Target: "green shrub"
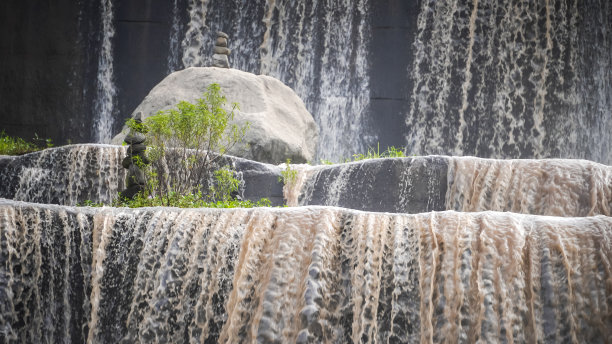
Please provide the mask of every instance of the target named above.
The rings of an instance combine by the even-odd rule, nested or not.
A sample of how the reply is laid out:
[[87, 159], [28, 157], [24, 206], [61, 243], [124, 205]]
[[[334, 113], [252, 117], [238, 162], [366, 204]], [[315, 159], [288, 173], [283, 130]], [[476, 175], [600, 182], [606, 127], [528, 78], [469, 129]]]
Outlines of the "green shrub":
[[40, 139], [35, 133], [35, 141], [43, 143], [44, 144], [40, 146], [34, 143], [27, 142], [21, 138], [15, 138], [8, 136], [3, 130], [0, 134], [0, 155], [20, 155], [41, 150], [53, 146], [50, 139]]
[[238, 192], [240, 184], [240, 181], [234, 177], [235, 171], [226, 167], [222, 167], [224, 168], [219, 169], [214, 172], [214, 176], [215, 180], [214, 184], [211, 188], [212, 198], [217, 200], [224, 201], [228, 201], [232, 200], [232, 195]]
[[[271, 207], [271, 202], [268, 198], [263, 198], [256, 202], [248, 200], [244, 201], [231, 199], [223, 201], [212, 201], [208, 202], [200, 198], [201, 195], [188, 194], [183, 196], [175, 195], [171, 195], [171, 201], [169, 206], [183, 208], [242, 208], [267, 207]], [[167, 206], [166, 201], [158, 197], [147, 197], [139, 194], [133, 199], [129, 200], [117, 198], [112, 204], [112, 206], [119, 207], [125, 207], [134, 208], [160, 206]], [[82, 203], [76, 205], [80, 207], [103, 207], [104, 204], [87, 200]]]
[[291, 159], [287, 159], [285, 165], [285, 169], [280, 172], [281, 176], [278, 177], [278, 181], [283, 183], [285, 185], [290, 185], [294, 183], [296, 181], [297, 177], [297, 170], [292, 168], [291, 165]]
[[130, 118], [126, 124], [130, 129], [146, 135], [148, 165], [135, 163], [146, 172], [147, 182], [145, 190], [132, 201], [122, 200], [126, 206], [166, 206], [189, 207], [199, 206], [206, 207], [245, 207], [269, 205], [269, 199], [258, 202], [232, 200], [232, 196], [238, 192], [240, 181], [234, 177], [236, 172], [226, 167], [219, 168], [224, 154], [236, 144], [242, 141], [248, 129], [248, 124], [241, 126], [231, 123], [238, 105], [233, 103], [230, 111], [225, 111], [226, 98], [222, 95], [218, 84], [211, 84], [200, 99], [193, 103], [182, 101], [173, 109], [162, 111], [145, 119], [141, 122]]
[[391, 158], [406, 157], [405, 153], [402, 150], [392, 146], [387, 148], [384, 152], [380, 153], [380, 146], [381, 145], [377, 144], [377, 148], [375, 151], [371, 146], [368, 150], [366, 154], [353, 154], [353, 161], [357, 161], [369, 159], [384, 158]]

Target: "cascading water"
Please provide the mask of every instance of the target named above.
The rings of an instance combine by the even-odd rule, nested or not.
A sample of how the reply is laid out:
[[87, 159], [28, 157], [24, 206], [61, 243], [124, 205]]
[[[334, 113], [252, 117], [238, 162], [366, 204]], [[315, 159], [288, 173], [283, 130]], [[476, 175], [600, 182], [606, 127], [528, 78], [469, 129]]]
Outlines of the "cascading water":
[[[583, 160], [501, 160], [466, 157], [431, 156], [410, 158], [378, 159], [329, 166], [291, 165], [297, 177], [284, 187], [284, 198], [290, 206], [307, 205], [319, 205], [338, 206], [360, 210], [411, 213], [448, 210], [471, 212], [492, 210], [541, 215], [562, 216], [575, 216], [612, 215], [612, 167]], [[121, 162], [125, 155], [125, 147], [102, 145], [74, 145], [50, 149], [20, 157], [0, 157], [0, 197], [32, 202], [73, 205], [87, 201], [109, 203], [122, 188], [125, 175]], [[228, 163], [236, 168], [246, 183], [244, 189], [250, 197], [281, 197], [280, 171], [288, 167], [254, 163], [247, 160], [228, 157]]]
[[612, 167], [581, 160], [502, 160], [471, 158], [451, 158], [448, 174], [448, 189], [446, 195], [446, 209], [461, 211], [482, 211], [487, 210], [555, 216], [575, 216], [612, 215]]
[[361, 152], [376, 139], [369, 137], [363, 138], [367, 133], [367, 113], [369, 101], [368, 49], [370, 36], [369, 17], [369, 2], [364, 0], [358, 1], [316, 1], [309, 3], [290, 1], [271, 1], [267, 9], [266, 30], [261, 51], [261, 73], [278, 78], [294, 89], [304, 101], [306, 106], [313, 115], [320, 129], [318, 151], [319, 157], [338, 160], [357, 152]]
[[423, 1], [418, 20], [418, 33], [415, 46], [415, 58], [411, 76], [415, 83], [412, 95], [412, 105], [408, 118], [408, 151], [417, 154], [446, 154], [517, 158], [562, 157], [585, 158], [605, 163], [612, 163], [609, 135], [612, 129], [612, 79], [610, 73], [612, 66], [612, 5], [607, 1], [594, 1], [587, 4], [577, 0], [515, 1], [475, 0], [463, 1], [444, 0], [440, 1]]
[[393, 159], [381, 159], [328, 166], [292, 165], [297, 174], [294, 181], [285, 186], [284, 193], [288, 205], [321, 205], [338, 206], [361, 210], [412, 213], [447, 210], [474, 212], [491, 210], [530, 214], [570, 217], [577, 216], [612, 215], [612, 167], [582, 160], [557, 159], [543, 160], [502, 160], [462, 157], [432, 156], [428, 157]]
[[367, 136], [367, 111], [369, 100], [369, 88], [368, 83], [369, 5], [367, 1], [267, 1], [194, 1], [189, 4], [189, 23], [182, 43], [183, 53], [182, 61], [184, 67], [211, 65], [212, 38], [215, 31], [224, 31], [230, 34], [230, 64], [232, 68], [275, 77], [294, 89], [303, 100], [321, 129], [318, 156], [328, 159], [340, 159], [358, 151], [363, 151], [374, 138]]
[[174, 0], [172, 10], [172, 24], [169, 37], [170, 45], [168, 56], [167, 65], [167, 70], [168, 74], [180, 69], [180, 54], [179, 56], [180, 46], [179, 35], [182, 30], [182, 26], [180, 21], [180, 17], [178, 0]]
[[126, 154], [126, 147], [89, 144], [83, 145], [65, 146], [46, 150], [21, 157], [7, 158], [9, 163], [4, 165], [0, 159], [0, 197], [29, 202], [48, 203], [68, 205], [74, 205], [88, 201], [110, 204], [116, 197], [118, 192], [124, 188], [125, 171], [121, 163]]
[[114, 23], [113, 0], [101, 0], [101, 17], [102, 21], [101, 36], [101, 45], [99, 53], [97, 80], [97, 89], [96, 98], [94, 102], [94, 138], [97, 143], [110, 143], [113, 134], [113, 125], [114, 119], [113, 114], [116, 94], [116, 90], [113, 79], [113, 45], [112, 41], [115, 34]]
[[560, 218], [489, 212], [481, 213], [446, 212], [411, 215], [366, 213], [332, 208], [313, 207], [286, 209], [183, 210], [169, 208], [131, 209], [59, 207], [0, 200], [0, 335], [9, 341], [32, 342], [114, 343], [155, 342], [229, 343], [246, 342], [272, 343], [479, 342], [576, 342], [603, 343], [612, 336], [612, 221], [610, 217]]
[[[203, 32], [205, 28], [204, 22], [206, 13], [206, 8], [208, 1], [204, 0], [189, 0], [189, 20], [185, 34], [181, 44], [183, 51], [182, 62], [184, 68], [198, 66], [203, 66], [203, 59], [209, 54], [205, 54], [204, 39]], [[173, 21], [178, 21], [178, 10], [174, 15]]]

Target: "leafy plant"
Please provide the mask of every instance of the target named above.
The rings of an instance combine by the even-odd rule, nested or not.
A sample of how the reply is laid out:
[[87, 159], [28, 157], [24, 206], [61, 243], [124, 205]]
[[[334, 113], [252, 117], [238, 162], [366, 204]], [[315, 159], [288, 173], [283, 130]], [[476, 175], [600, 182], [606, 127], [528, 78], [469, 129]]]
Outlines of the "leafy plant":
[[137, 194], [134, 198], [129, 200], [125, 199], [117, 199], [112, 205], [116, 207], [125, 207], [134, 208], [160, 206], [169, 206], [183, 208], [242, 208], [267, 207], [271, 207], [271, 202], [268, 198], [263, 198], [255, 202], [248, 200], [236, 200], [232, 199], [213, 201], [207, 201], [201, 193], [180, 195], [173, 193], [166, 197], [162, 198], [158, 196], [145, 196], [141, 194]]
[[240, 185], [240, 181], [234, 177], [235, 171], [230, 169], [226, 167], [222, 167], [224, 168], [219, 169], [214, 172], [214, 176], [215, 182], [211, 189], [212, 191], [212, 198], [217, 200], [224, 201], [230, 201], [233, 197], [231, 196], [237, 193]]
[[380, 144], [378, 143], [375, 151], [371, 146], [368, 150], [366, 154], [353, 154], [353, 161], [358, 161], [367, 159], [386, 158], [390, 158], [407, 157], [402, 150], [392, 146], [387, 148], [384, 152], [380, 153]]
[[76, 204], [78, 205], [75, 205], [81, 207], [79, 206], [96, 207], [102, 207], [105, 205], [102, 203], [98, 203], [91, 200], [85, 200], [84, 202]]
[[203, 202], [229, 202], [239, 186], [239, 181], [234, 178], [234, 171], [224, 168], [217, 170], [223, 155], [236, 144], [242, 141], [248, 129], [248, 124], [241, 126], [231, 122], [239, 105], [234, 103], [229, 111], [225, 110], [226, 98], [221, 94], [219, 84], [211, 84], [200, 98], [193, 103], [183, 101], [177, 104], [176, 108], [159, 112], [141, 121], [130, 119], [125, 123], [133, 131], [146, 134], [147, 153], [148, 165], [135, 162], [138, 166], [146, 171], [147, 186], [141, 197], [141, 202], [148, 203], [144, 199], [160, 200], [162, 205], [173, 205], [178, 206], [182, 203], [195, 203], [195, 197]]
[[291, 165], [291, 160], [287, 158], [285, 165], [285, 169], [280, 172], [281, 176], [278, 177], [278, 181], [283, 183], [285, 185], [290, 185], [294, 183], [296, 181], [297, 177], [297, 170], [292, 168]]
[[51, 139], [41, 139], [35, 134], [34, 141], [41, 141], [45, 143], [42, 147], [34, 143], [27, 142], [21, 138], [17, 137], [11, 137], [7, 135], [3, 130], [0, 134], [0, 155], [20, 155], [37, 151], [41, 150], [45, 148], [52, 147]]

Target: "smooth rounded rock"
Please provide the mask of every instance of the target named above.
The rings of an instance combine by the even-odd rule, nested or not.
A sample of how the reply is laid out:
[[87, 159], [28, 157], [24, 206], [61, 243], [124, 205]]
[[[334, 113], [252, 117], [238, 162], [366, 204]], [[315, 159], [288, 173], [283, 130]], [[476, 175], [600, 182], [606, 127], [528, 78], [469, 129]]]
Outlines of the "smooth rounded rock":
[[139, 153], [146, 151], [146, 145], [145, 145], [141, 143], [136, 143], [138, 144], [132, 144], [128, 146], [128, 154], [132, 155], [136, 155]]
[[223, 47], [227, 47], [228, 46], [228, 42], [227, 38], [219, 37], [218, 37], [215, 42], [215, 46]]
[[122, 165], [125, 169], [129, 169], [129, 168], [132, 164], [132, 158], [130, 156], [126, 156], [122, 161]]
[[135, 195], [142, 191], [144, 191], [144, 185], [140, 185], [136, 184], [128, 187], [120, 193], [120, 198], [125, 199], [133, 199]]
[[[193, 67], [171, 74], [154, 87], [134, 112], [149, 116], [161, 111], [175, 108], [180, 101], [195, 102], [212, 82], [220, 85], [222, 94], [227, 98], [226, 109], [230, 110], [233, 102], [239, 104], [239, 110], [235, 110], [233, 123], [243, 125], [248, 122], [250, 126], [242, 143], [235, 145], [226, 153], [248, 159], [277, 164], [285, 162], [288, 157], [293, 163], [302, 163], [313, 160], [318, 138], [318, 129], [314, 120], [302, 101], [293, 90], [274, 78], [263, 75], [258, 75], [234, 69], [225, 69], [209, 67]], [[113, 141], [121, 143], [125, 134], [118, 134]]]
[[124, 142], [126, 142], [128, 144], [137, 144], [142, 143], [146, 140], [146, 136], [144, 134], [132, 131], [125, 137]]
[[221, 37], [227, 39], [229, 38], [229, 35], [221, 31], [218, 31], [217, 33], [217, 37]]
[[131, 165], [128, 170], [128, 172], [126, 176], [126, 184], [128, 187], [134, 185], [145, 185], [146, 181], [146, 177], [144, 173], [141, 169], [134, 165]]
[[224, 68], [229, 68], [229, 61], [227, 55], [215, 54], [213, 56], [213, 67]]
[[217, 46], [215, 46], [214, 49], [214, 53], [217, 54], [226, 55], [230, 55], [231, 51], [231, 50], [225, 47]]

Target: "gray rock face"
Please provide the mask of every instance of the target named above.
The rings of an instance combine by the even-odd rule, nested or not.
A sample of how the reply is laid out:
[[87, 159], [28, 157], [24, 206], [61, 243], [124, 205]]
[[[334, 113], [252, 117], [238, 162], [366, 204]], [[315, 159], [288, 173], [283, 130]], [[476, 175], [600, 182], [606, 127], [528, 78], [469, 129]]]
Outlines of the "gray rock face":
[[[135, 182], [132, 186], [125, 184], [131, 164], [130, 160], [124, 159], [128, 148], [121, 146], [99, 145], [97, 144], [63, 146], [16, 157], [0, 156], [0, 198], [5, 198], [29, 202], [68, 205], [75, 205], [88, 200], [95, 202], [108, 203], [115, 199], [118, 192], [127, 188], [135, 193], [139, 190], [143, 176], [134, 171]], [[283, 186], [278, 180], [280, 173], [279, 167], [226, 155], [219, 164], [230, 166], [237, 171], [241, 184], [239, 192], [243, 199], [255, 201], [265, 197], [270, 199], [273, 206], [283, 205]]]
[[215, 54], [226, 55], [230, 55], [231, 51], [230, 49], [225, 47], [219, 46], [215, 46], [214, 48], [214, 52]]
[[[318, 137], [318, 129], [312, 116], [306, 109], [301, 99], [288, 87], [276, 79], [262, 75], [256, 75], [238, 70], [209, 67], [193, 67], [171, 74], [155, 86], [133, 113], [137, 114], [141, 112], [146, 117], [163, 110], [174, 108], [181, 101], [195, 102], [211, 83], [218, 83], [229, 104], [238, 103], [240, 109], [235, 112], [234, 122], [241, 125], [249, 122], [250, 128], [243, 143], [234, 147], [229, 153], [236, 156], [268, 163], [282, 163], [288, 158], [297, 163], [313, 160]], [[124, 130], [113, 139], [113, 144], [121, 144], [128, 130], [124, 126]]]
[[293, 193], [289, 192], [287, 198], [297, 198], [288, 200], [289, 204], [300, 205], [322, 205], [335, 206], [368, 211], [377, 211], [407, 213], [415, 213], [445, 210], [445, 201], [447, 185], [448, 157], [422, 157], [411, 159], [376, 159], [337, 165], [308, 167], [299, 173], [305, 174], [302, 184]]

